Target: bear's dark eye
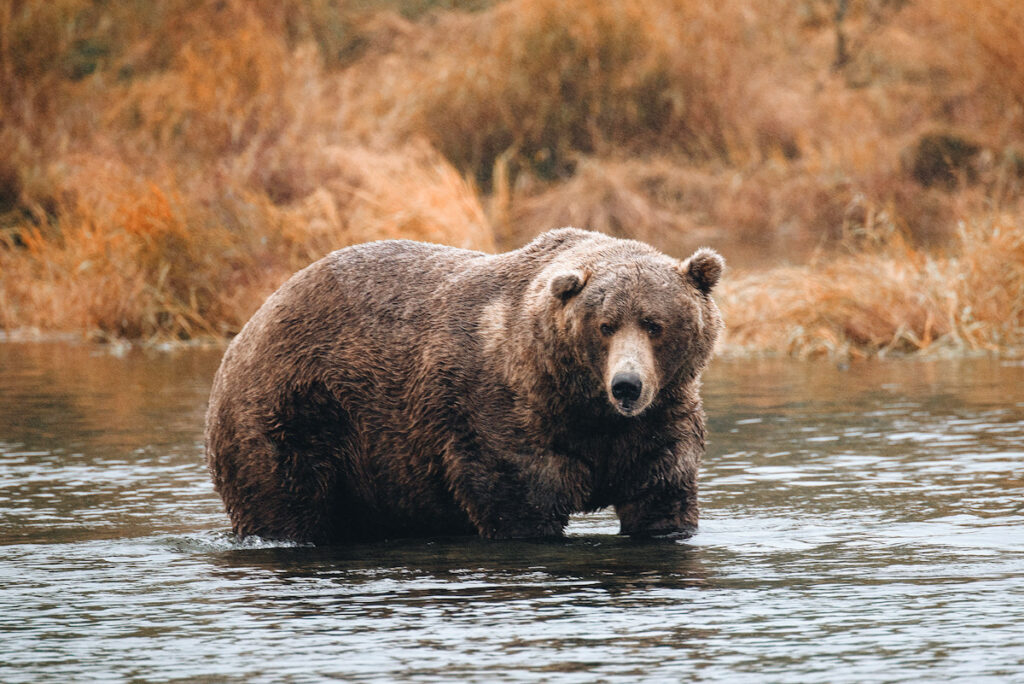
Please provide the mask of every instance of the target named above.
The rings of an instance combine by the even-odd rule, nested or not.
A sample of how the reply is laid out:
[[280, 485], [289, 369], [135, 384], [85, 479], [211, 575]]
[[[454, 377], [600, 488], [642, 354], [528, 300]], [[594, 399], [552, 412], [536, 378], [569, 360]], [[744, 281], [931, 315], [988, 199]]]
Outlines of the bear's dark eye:
[[641, 324], [645, 331], [652, 337], [656, 337], [662, 333], [663, 327], [658, 323], [648, 319], [643, 319]]
[[600, 325], [600, 331], [602, 335], [607, 337], [612, 335], [615, 331], [614, 327], [609, 324], [605, 323]]

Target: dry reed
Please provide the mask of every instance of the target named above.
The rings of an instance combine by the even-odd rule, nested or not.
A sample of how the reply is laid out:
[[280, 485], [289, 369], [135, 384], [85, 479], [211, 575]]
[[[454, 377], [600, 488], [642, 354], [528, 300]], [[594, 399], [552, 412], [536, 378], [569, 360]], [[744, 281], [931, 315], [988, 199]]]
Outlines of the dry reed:
[[766, 274], [751, 274], [726, 282], [719, 300], [729, 327], [724, 348], [734, 351], [767, 351], [801, 356], [830, 355], [861, 357], [881, 353], [940, 349], [998, 351], [1024, 349], [1024, 224], [1020, 217], [994, 216], [961, 227], [956, 251], [950, 256], [933, 256], [915, 249], [897, 236], [890, 235], [876, 252], [855, 254], [826, 264], [777, 269]]
[[[605, 3], [589, 0], [509, 0], [478, 16], [449, 16], [436, 28], [402, 44], [397, 50], [354, 70], [349, 124], [358, 127], [382, 121], [393, 135], [415, 132], [426, 135], [460, 168], [489, 185], [498, 159], [549, 178], [570, 172], [576, 154], [606, 151], [611, 147], [669, 147], [690, 158], [744, 157], [754, 148], [792, 147], [796, 131], [765, 102], [763, 81], [750, 76], [759, 72], [757, 31], [762, 39], [771, 36], [774, 15], [751, 13], [749, 4], [737, 1], [715, 8], [686, 0], [664, 0]], [[378, 86], [370, 91], [361, 86], [370, 80]]]

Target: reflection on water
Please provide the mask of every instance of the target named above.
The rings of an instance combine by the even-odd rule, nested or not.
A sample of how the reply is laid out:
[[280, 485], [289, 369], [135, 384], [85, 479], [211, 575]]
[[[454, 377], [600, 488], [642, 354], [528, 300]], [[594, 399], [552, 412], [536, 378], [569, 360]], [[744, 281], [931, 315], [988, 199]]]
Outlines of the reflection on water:
[[49, 344], [0, 344], [0, 637], [4, 645], [0, 681], [209, 679], [219, 681], [352, 679], [621, 681], [699, 679], [837, 681], [964, 678], [1024, 680], [1024, 366], [998, 360], [873, 362], [840, 371], [829, 365], [777, 361], [717, 361], [705, 384], [712, 439], [702, 481], [701, 533], [684, 543], [617, 538], [615, 518], [606, 513], [574, 518], [568, 540], [553, 542], [495, 542], [459, 538], [322, 548], [233, 539], [201, 461], [202, 413], [218, 352], [104, 354], [99, 348]]

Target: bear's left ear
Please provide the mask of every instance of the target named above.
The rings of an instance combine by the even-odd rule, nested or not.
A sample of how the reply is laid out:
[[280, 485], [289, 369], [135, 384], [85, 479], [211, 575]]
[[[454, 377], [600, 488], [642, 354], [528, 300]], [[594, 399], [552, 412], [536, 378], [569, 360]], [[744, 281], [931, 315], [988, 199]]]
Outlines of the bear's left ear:
[[553, 278], [550, 283], [550, 289], [552, 294], [563, 302], [567, 301], [573, 296], [582, 290], [587, 280], [587, 274], [580, 271], [570, 271], [558, 275]]
[[684, 276], [691, 280], [700, 291], [706, 294], [710, 292], [718, 282], [723, 272], [725, 265], [724, 259], [714, 250], [706, 247], [697, 250], [694, 254], [681, 264], [680, 269]]

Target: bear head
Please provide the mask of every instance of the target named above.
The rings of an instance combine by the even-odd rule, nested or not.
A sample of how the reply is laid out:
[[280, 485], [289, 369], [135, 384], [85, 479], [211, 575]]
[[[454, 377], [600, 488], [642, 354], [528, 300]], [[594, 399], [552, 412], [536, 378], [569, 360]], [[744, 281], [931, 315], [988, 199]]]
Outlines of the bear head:
[[575, 364], [579, 382], [589, 386], [588, 395], [604, 395], [610, 408], [623, 417], [638, 416], [655, 403], [664, 390], [694, 381], [706, 365], [722, 328], [721, 316], [711, 294], [724, 269], [724, 259], [714, 251], [704, 247], [680, 262], [638, 242], [616, 240], [611, 246], [595, 252], [591, 250], [571, 251], [545, 271], [547, 312], [554, 317], [554, 325], [547, 328], [558, 338], [552, 342], [561, 349], [562, 364]]

